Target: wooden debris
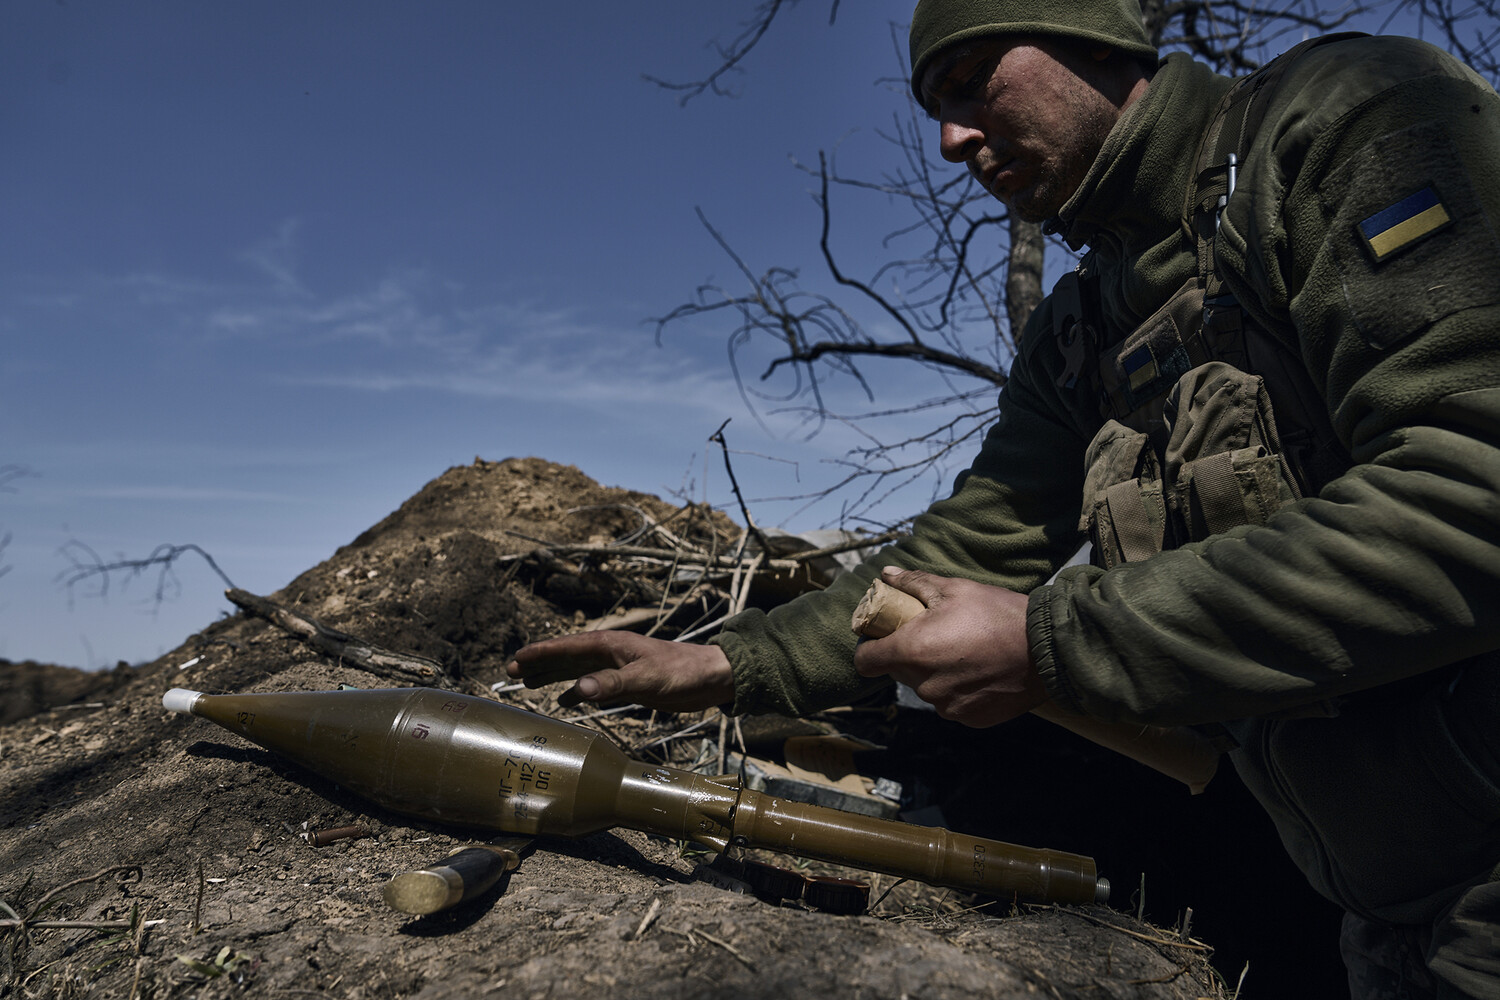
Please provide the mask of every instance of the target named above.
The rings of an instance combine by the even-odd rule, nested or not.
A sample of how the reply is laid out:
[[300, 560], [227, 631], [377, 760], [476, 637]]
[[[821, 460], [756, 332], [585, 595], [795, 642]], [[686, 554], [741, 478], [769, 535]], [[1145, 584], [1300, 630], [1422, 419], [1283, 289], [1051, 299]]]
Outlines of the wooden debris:
[[655, 898], [632, 935], [632, 940], [640, 940], [660, 913], [662, 906], [660, 898]]
[[757, 971], [754, 963], [731, 944], [708, 933], [700, 928], [693, 928], [696, 934], [711, 943], [724, 949], [753, 972]]
[[442, 663], [418, 655], [391, 651], [330, 627], [267, 599], [238, 589], [228, 589], [225, 597], [248, 613], [270, 622], [325, 655], [371, 673], [390, 678], [408, 681], [429, 682], [444, 675]]

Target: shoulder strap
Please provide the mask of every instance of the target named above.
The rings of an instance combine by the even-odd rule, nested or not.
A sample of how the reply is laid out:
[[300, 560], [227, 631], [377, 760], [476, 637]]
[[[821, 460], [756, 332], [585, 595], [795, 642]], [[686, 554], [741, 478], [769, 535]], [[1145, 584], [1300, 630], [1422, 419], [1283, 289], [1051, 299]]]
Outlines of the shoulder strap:
[[1270, 104], [1270, 98], [1288, 67], [1309, 50], [1328, 43], [1366, 36], [1361, 32], [1343, 32], [1309, 39], [1290, 49], [1256, 71], [1237, 80], [1222, 100], [1201, 140], [1195, 163], [1195, 184], [1190, 186], [1184, 214], [1197, 236], [1200, 274], [1205, 278], [1207, 295], [1212, 298], [1221, 291], [1214, 264], [1213, 243], [1221, 214], [1234, 190], [1237, 173], [1245, 158], [1250, 143], [1261, 128]]
[[1223, 211], [1234, 190], [1237, 174], [1257, 133], [1262, 128], [1276, 89], [1287, 69], [1313, 47], [1365, 35], [1359, 32], [1345, 32], [1306, 40], [1248, 76], [1239, 79], [1222, 100], [1200, 144], [1195, 167], [1196, 182], [1190, 189], [1184, 216], [1196, 237], [1200, 280], [1204, 293], [1200, 340], [1207, 355], [1246, 371], [1254, 370], [1265, 376], [1287, 449], [1286, 457], [1303, 492], [1312, 493], [1347, 468], [1350, 460], [1334, 431], [1301, 362], [1273, 337], [1247, 323], [1243, 308], [1225, 286], [1216, 264], [1215, 241]]

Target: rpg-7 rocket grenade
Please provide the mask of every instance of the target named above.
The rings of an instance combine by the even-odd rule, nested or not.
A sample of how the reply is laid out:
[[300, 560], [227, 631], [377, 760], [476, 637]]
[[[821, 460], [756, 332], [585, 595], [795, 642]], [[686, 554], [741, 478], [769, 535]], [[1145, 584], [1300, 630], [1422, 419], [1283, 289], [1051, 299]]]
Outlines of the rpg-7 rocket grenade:
[[694, 842], [721, 853], [729, 846], [757, 847], [1009, 899], [1082, 903], [1105, 902], [1110, 888], [1088, 857], [1030, 848], [775, 798], [744, 787], [733, 777], [714, 778], [631, 759], [594, 731], [487, 700], [428, 688], [214, 695], [173, 688], [163, 698], [165, 708], [206, 718], [392, 811], [425, 819], [523, 835], [582, 836], [617, 826]]

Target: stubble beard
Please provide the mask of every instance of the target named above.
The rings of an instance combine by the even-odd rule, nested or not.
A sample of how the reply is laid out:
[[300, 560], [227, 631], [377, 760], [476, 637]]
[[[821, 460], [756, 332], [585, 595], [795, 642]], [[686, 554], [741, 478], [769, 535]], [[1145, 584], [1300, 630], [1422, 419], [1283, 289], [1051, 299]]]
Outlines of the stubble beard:
[[1052, 147], [1060, 152], [1055, 156], [1044, 158], [1037, 164], [1033, 181], [1002, 201], [1023, 221], [1040, 224], [1056, 216], [1078, 190], [1091, 170], [1120, 113], [1112, 106], [1100, 100], [1098, 93], [1080, 82], [1079, 87], [1067, 96], [1068, 112], [1065, 120], [1073, 124], [1071, 141], [1057, 143]]
[[1070, 188], [1066, 188], [1059, 180], [1054, 171], [1044, 167], [1039, 169], [1039, 174], [1035, 183], [1015, 193], [1006, 202], [1012, 213], [1025, 222], [1039, 224], [1055, 216], [1068, 199], [1072, 190], [1076, 190], [1076, 183]]

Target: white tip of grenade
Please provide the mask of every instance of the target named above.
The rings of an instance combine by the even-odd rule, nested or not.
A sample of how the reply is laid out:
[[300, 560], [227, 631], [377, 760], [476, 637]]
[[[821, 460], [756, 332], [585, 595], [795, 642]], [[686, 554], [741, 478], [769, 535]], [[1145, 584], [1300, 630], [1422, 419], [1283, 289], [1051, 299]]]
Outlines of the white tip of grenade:
[[195, 703], [201, 695], [199, 692], [181, 688], [172, 688], [164, 694], [162, 701], [163, 707], [170, 711], [187, 714], [191, 714]]

